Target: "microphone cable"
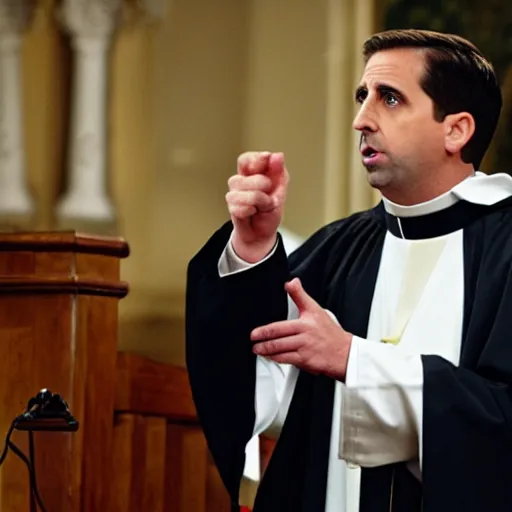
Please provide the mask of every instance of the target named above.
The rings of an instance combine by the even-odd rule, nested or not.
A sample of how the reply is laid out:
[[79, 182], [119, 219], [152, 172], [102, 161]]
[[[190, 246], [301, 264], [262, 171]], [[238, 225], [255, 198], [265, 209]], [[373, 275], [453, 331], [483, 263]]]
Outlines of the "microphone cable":
[[23, 414], [18, 416], [13, 420], [6, 436], [4, 447], [0, 456], [0, 465], [4, 462], [8, 454], [9, 449], [18, 457], [22, 460], [27, 467], [29, 475], [30, 495], [30, 512], [37, 512], [37, 505], [42, 512], [47, 512], [38, 490], [34, 463], [35, 461], [35, 454], [33, 432], [31, 431], [28, 432], [29, 440], [29, 458], [23, 452], [11, 439], [11, 437], [18, 424], [26, 419], [26, 415]]

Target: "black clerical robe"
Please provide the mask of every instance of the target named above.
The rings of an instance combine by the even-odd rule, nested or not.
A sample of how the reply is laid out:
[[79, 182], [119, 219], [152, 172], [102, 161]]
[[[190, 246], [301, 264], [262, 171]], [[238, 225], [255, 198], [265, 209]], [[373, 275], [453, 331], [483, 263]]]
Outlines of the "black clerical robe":
[[[489, 207], [461, 201], [442, 211], [420, 217], [396, 219], [380, 206], [323, 227], [287, 259], [281, 242], [272, 257], [248, 271], [220, 278], [217, 264], [231, 233], [231, 222], [224, 225], [189, 263], [187, 289], [187, 363], [193, 395], [209, 446], [236, 509], [245, 456], [245, 446], [252, 436], [254, 423], [255, 359], [251, 349], [250, 333], [253, 328], [287, 318], [286, 281], [298, 275], [305, 289], [320, 305], [334, 313], [344, 329], [364, 339], [386, 231], [419, 239], [434, 237], [462, 229], [464, 250], [464, 308], [461, 353], [459, 367], [436, 355], [422, 356], [424, 372], [423, 399], [423, 446], [422, 485], [418, 483], [401, 463], [362, 470], [360, 512], [397, 512], [512, 511], [512, 494], [508, 489], [512, 476], [509, 460], [512, 454], [512, 200], [507, 199]], [[301, 372], [279, 440], [261, 483], [255, 503], [255, 512], [324, 511], [334, 388], [334, 380]]]

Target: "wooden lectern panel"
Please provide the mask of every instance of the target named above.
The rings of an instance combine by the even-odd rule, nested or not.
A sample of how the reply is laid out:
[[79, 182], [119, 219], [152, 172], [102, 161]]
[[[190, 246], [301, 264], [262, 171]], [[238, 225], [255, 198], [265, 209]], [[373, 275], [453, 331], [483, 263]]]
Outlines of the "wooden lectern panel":
[[[124, 240], [83, 236], [74, 233], [37, 233], [33, 234], [0, 234], [0, 432], [6, 433], [12, 420], [25, 410], [28, 400], [43, 388], [63, 395], [80, 426], [77, 433], [40, 432], [35, 435], [37, 477], [40, 494], [49, 512], [105, 512], [107, 505], [111, 454], [117, 344], [118, 300], [127, 294], [128, 286], [120, 281], [119, 260], [128, 255], [128, 247]], [[0, 469], [0, 511], [27, 512], [29, 508], [29, 490], [27, 470], [11, 452]], [[15, 432], [13, 440], [28, 455], [27, 432]]]

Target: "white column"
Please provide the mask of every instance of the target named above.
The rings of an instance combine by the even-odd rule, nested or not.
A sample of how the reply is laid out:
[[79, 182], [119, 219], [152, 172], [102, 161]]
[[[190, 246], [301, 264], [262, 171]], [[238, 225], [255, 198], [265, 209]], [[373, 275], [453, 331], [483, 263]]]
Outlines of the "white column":
[[0, 213], [3, 223], [14, 217], [30, 218], [34, 211], [34, 204], [26, 184], [26, 176], [24, 146], [23, 112], [22, 93], [22, 79], [20, 61], [20, 52], [23, 33], [28, 26], [34, 5], [33, 1], [15, 0], [0, 0]]
[[64, 0], [60, 12], [61, 21], [70, 34], [74, 58], [74, 67], [72, 97], [68, 171], [68, 189], [57, 205], [57, 214], [60, 224], [68, 225], [73, 222], [88, 222], [111, 223], [115, 218], [115, 210], [108, 193], [108, 181], [107, 158], [108, 154], [107, 127], [108, 58], [110, 45], [120, 12], [121, 0]]

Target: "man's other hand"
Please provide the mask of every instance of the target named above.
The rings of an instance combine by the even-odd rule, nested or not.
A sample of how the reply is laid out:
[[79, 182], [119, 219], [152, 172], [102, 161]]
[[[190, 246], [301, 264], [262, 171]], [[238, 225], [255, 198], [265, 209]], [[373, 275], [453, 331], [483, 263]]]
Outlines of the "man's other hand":
[[348, 333], [312, 298], [305, 291], [299, 279], [295, 278], [285, 285], [286, 290], [298, 308], [299, 314], [299, 319], [276, 322], [254, 329], [251, 334], [251, 340], [255, 343], [253, 350], [256, 354], [266, 357], [279, 363], [290, 364], [314, 374], [323, 374], [341, 381], [345, 380], [348, 358], [352, 339], [352, 335]]

